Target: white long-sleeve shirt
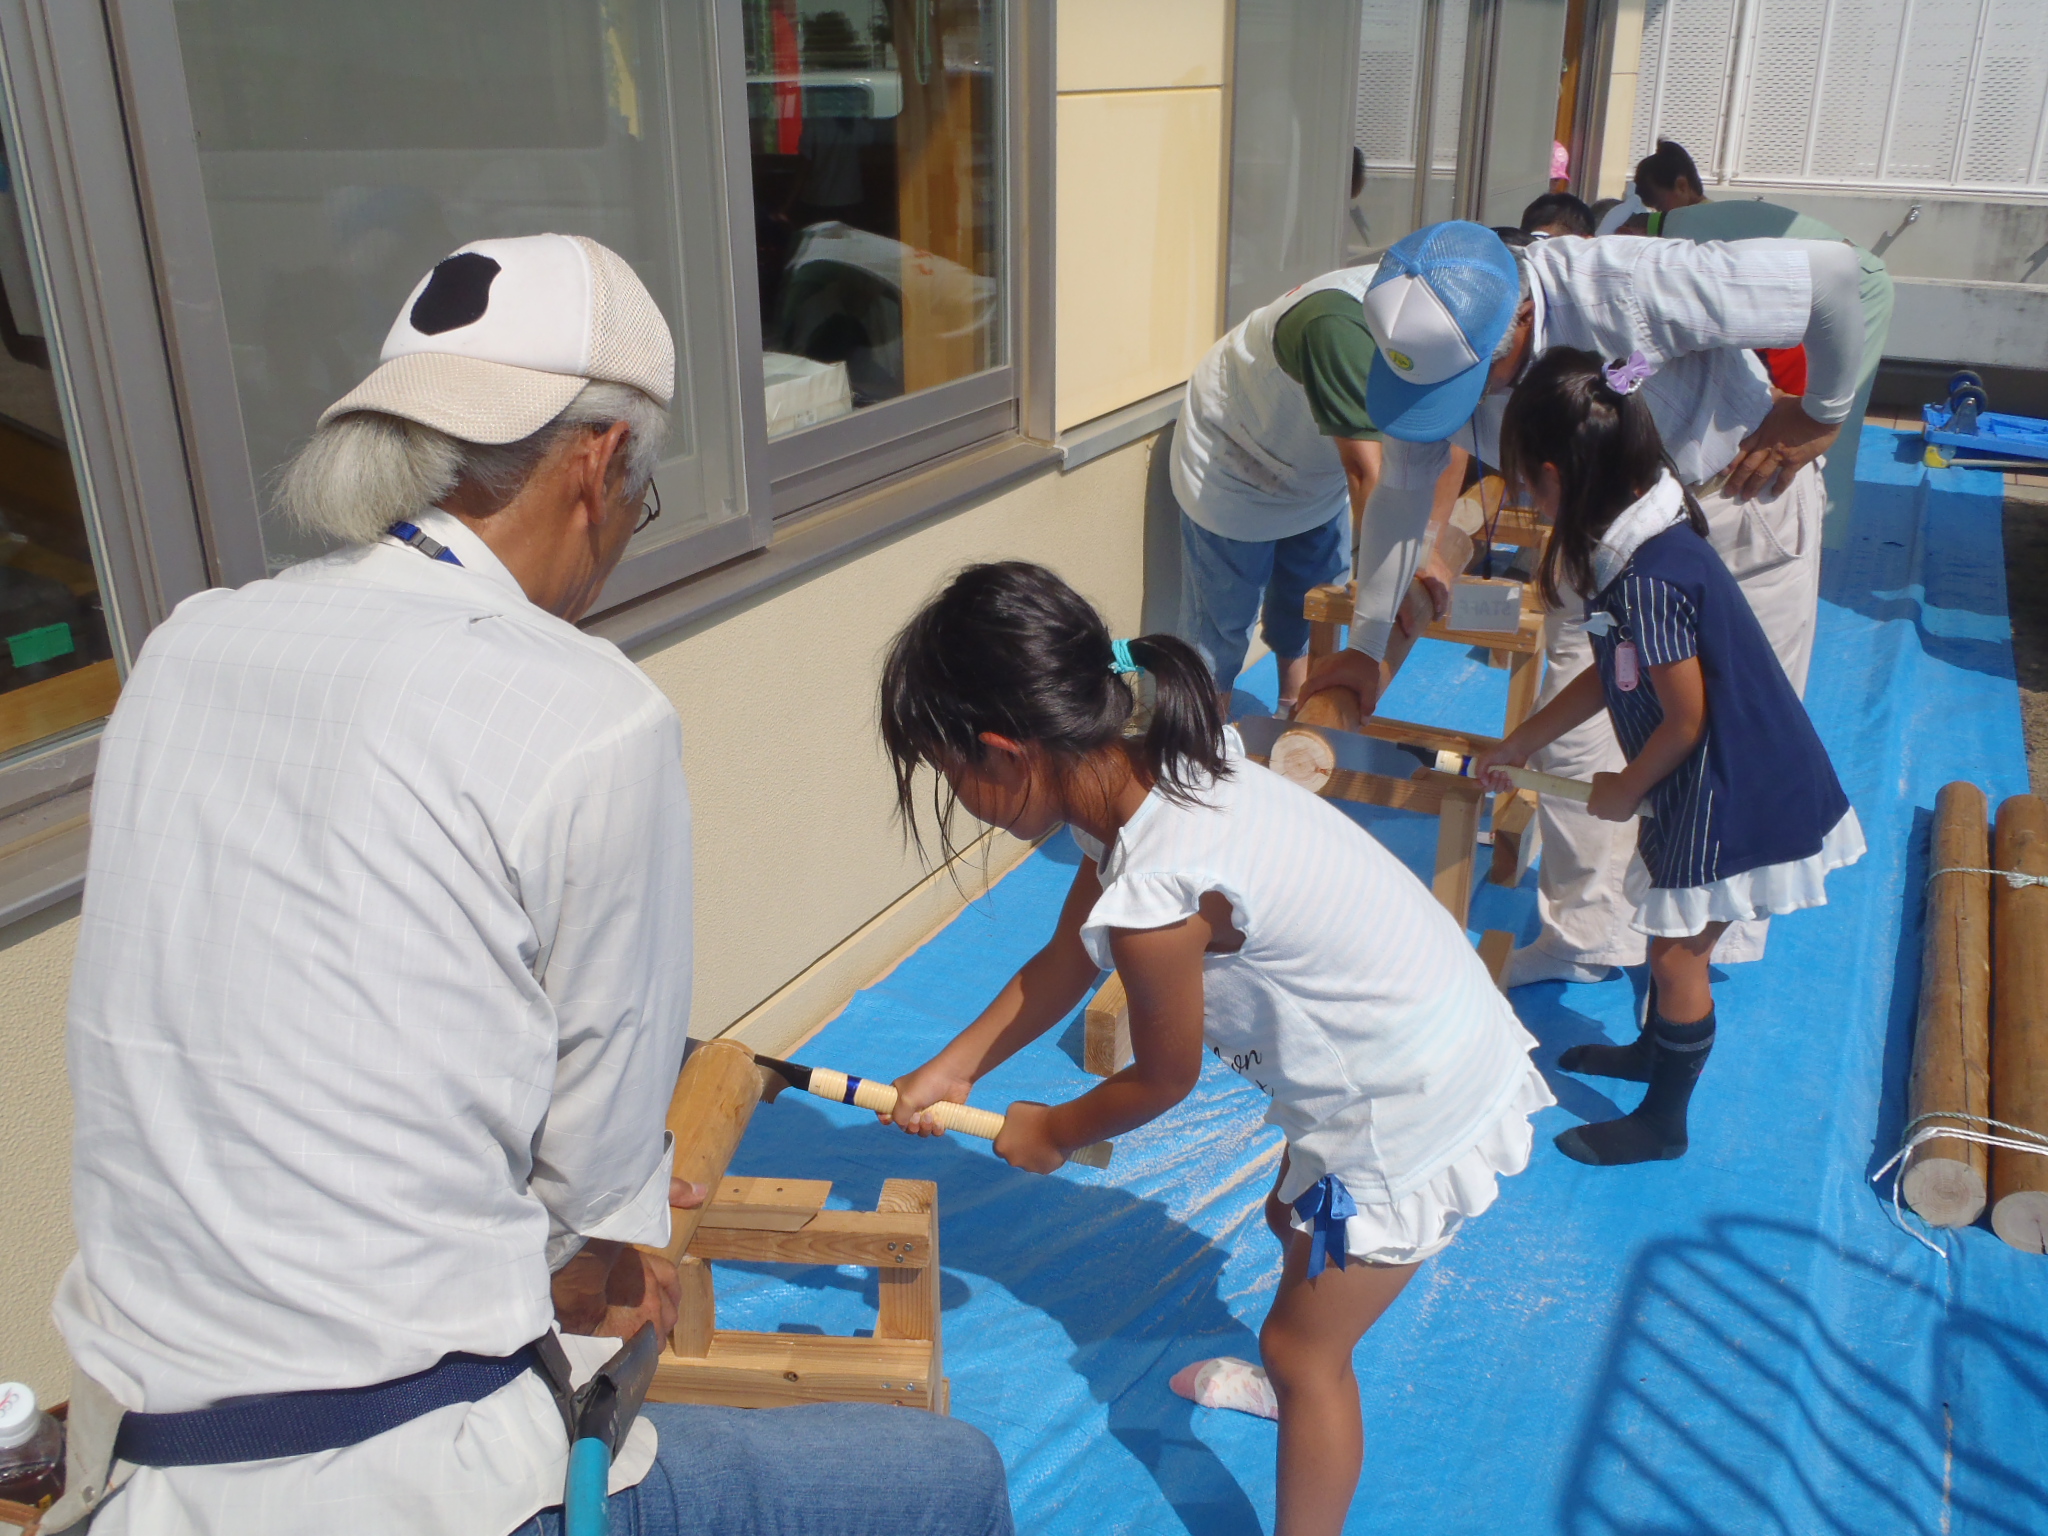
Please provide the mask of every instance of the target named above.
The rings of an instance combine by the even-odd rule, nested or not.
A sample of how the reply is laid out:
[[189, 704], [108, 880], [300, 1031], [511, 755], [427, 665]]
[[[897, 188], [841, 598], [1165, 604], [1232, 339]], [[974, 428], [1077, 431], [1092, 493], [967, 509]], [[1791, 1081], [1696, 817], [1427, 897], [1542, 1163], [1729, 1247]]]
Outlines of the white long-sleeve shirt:
[[[1580, 347], [1608, 360], [1640, 351], [1657, 370], [1641, 390], [1681, 478], [1691, 485], [1707, 482], [1734, 462], [1740, 443], [1761, 424], [1772, 404], [1767, 375], [1750, 349], [1806, 346], [1810, 384], [1802, 406], [1818, 422], [1843, 420], [1861, 382], [1863, 338], [1859, 258], [1854, 248], [1838, 242], [1762, 240], [1696, 245], [1677, 240], [1606, 236], [1543, 240], [1517, 254], [1527, 263], [1534, 316], [1529, 358], [1558, 346]], [[1430, 443], [1384, 441], [1382, 476], [1363, 514], [1358, 555], [1359, 587], [1348, 647], [1381, 657], [1401, 601], [1420, 563], [1433, 488], [1454, 443], [1492, 466], [1499, 463], [1499, 429], [1508, 393], [1486, 394], [1468, 422], [1444, 440]]]
[[[660, 1244], [668, 1235], [666, 1109], [685, 1044], [691, 971], [690, 822], [673, 707], [619, 650], [536, 608], [482, 542], [445, 513], [420, 519], [463, 562], [459, 568], [389, 540], [186, 601], [146, 644], [102, 741], [67, 1050], [75, 1104], [74, 1203], [79, 1250], [56, 1299], [56, 1320], [80, 1369], [131, 1411], [182, 1411], [241, 1395], [378, 1383], [423, 1370], [451, 1351], [506, 1356], [551, 1326], [550, 1274], [589, 1237]], [[531, 1372], [478, 1404], [450, 1406], [341, 1453], [235, 1466], [136, 1471], [101, 1510], [98, 1533], [407, 1531], [501, 1536], [561, 1496], [566, 1454], [560, 1415]], [[641, 1425], [631, 1459], [644, 1471], [653, 1435]]]

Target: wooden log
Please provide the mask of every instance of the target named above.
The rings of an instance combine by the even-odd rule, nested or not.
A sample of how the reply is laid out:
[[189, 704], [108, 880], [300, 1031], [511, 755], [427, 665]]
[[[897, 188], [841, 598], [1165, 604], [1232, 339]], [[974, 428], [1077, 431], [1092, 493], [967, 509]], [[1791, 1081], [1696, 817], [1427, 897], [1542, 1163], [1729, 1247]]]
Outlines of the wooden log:
[[[716, 1191], [761, 1094], [761, 1079], [750, 1049], [736, 1041], [716, 1038], [693, 1049], [679, 1075], [667, 1117], [667, 1127], [675, 1141], [673, 1175]], [[706, 1208], [671, 1211], [671, 1237], [664, 1253], [673, 1263], [688, 1250]]]
[[[1926, 888], [1921, 984], [1908, 1099], [1908, 1124], [1945, 1111], [1978, 1117], [1989, 1116], [1989, 1040], [1991, 993], [1991, 899], [1988, 875], [1953, 873], [1931, 879]], [[1978, 1143], [1938, 1138], [1921, 1144], [1909, 1156], [1901, 1173], [1900, 1194], [1922, 1219], [1936, 1226], [1966, 1226], [1984, 1210], [1988, 1175], [1987, 1148]], [[1929, 871], [1983, 869], [1989, 865], [1986, 797], [1976, 786], [1958, 781], [1938, 793], [1929, 846]]]
[[1128, 999], [1120, 977], [1113, 970], [1084, 1010], [1083, 1068], [1095, 1076], [1109, 1077], [1119, 1072], [1133, 1060], [1130, 1032]]
[[[1319, 792], [1338, 768], [1337, 749], [1318, 730], [1295, 728], [1281, 733], [1270, 750], [1269, 765], [1273, 772], [1314, 792]], [[1294, 715], [1297, 725], [1357, 732], [1362, 715], [1355, 695], [1348, 689], [1334, 688], [1310, 696], [1301, 703]]]
[[[1992, 876], [1995, 1014], [1991, 1032], [1990, 1100], [1992, 1116], [2010, 1126], [2048, 1135], [2048, 885], [2014, 885]], [[1991, 1150], [1991, 1222], [1994, 1231], [2011, 1246], [2029, 1253], [2048, 1253], [2048, 1151], [2026, 1152], [1999, 1147]], [[1994, 868], [2048, 878], [2048, 803], [2026, 794], [2005, 800], [1997, 816]]]

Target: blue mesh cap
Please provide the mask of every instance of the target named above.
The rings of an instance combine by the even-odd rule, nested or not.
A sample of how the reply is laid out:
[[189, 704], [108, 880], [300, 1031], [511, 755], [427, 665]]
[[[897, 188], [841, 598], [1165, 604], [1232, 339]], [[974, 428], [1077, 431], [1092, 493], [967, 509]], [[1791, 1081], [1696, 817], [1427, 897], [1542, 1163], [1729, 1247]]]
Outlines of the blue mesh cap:
[[1443, 441], [1468, 421], [1485, 388], [1492, 353], [1513, 322], [1521, 296], [1515, 256], [1492, 230], [1472, 222], [1450, 221], [1419, 229], [1387, 250], [1364, 300], [1367, 324], [1378, 349], [1368, 377], [1367, 405], [1374, 424], [1393, 438], [1419, 442]]

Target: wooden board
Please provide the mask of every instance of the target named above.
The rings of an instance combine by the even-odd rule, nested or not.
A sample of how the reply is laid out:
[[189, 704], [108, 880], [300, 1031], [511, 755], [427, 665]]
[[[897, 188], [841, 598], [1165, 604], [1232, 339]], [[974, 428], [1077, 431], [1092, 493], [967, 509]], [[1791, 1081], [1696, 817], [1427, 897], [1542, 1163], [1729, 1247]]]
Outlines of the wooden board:
[[[923, 1377], [932, 1384], [926, 1406], [942, 1415], [948, 1411], [950, 1397], [943, 1385], [944, 1368], [942, 1338], [941, 1279], [936, 1220], [932, 1220], [930, 1260], [919, 1269], [885, 1268], [878, 1272], [878, 1318], [874, 1337], [886, 1340], [921, 1340], [929, 1342], [930, 1353]], [[919, 1213], [931, 1221], [937, 1208], [937, 1184], [930, 1181], [892, 1179], [884, 1181], [877, 1211]]]
[[750, 1408], [773, 1408], [813, 1402], [873, 1402], [933, 1410], [943, 1393], [932, 1369], [934, 1350], [929, 1340], [718, 1331], [703, 1358], [687, 1358], [668, 1351], [661, 1356], [648, 1397], [650, 1401], [697, 1403]]
[[[2027, 1131], [2048, 1133], [2048, 886], [2026, 885], [2016, 888], [2004, 879], [1991, 877], [1992, 904], [1994, 1015], [1991, 1029], [1990, 1114], [1998, 1120]], [[2048, 1154], [1993, 1148], [1990, 1160], [1990, 1224], [2002, 1240], [2025, 1253], [2048, 1254]], [[1993, 868], [2048, 877], [2048, 805], [2032, 794], [2006, 799], [1997, 813]]]
[[793, 1231], [804, 1227], [822, 1208], [832, 1188], [832, 1181], [779, 1179], [751, 1176], [728, 1176], [720, 1182], [714, 1198], [702, 1217], [699, 1226], [734, 1229]]
[[[1908, 1098], [1908, 1122], [1945, 1110], [1980, 1118], [1990, 1114], [1991, 901], [1989, 875], [1950, 872], [1926, 882], [1920, 994]], [[1986, 1146], [1958, 1140], [1936, 1139], [1920, 1144], [1901, 1171], [1900, 1194], [1921, 1218], [1936, 1226], [1965, 1226], [1975, 1221], [1984, 1208], [1989, 1170]], [[1975, 785], [1958, 781], [1938, 793], [1929, 846], [1929, 872], [1988, 868], [1990, 854], [1986, 797]]]
[[1103, 1077], [1113, 1076], [1133, 1061], [1130, 1031], [1128, 999], [1121, 978], [1113, 971], [1089, 1002], [1084, 1012], [1083, 1068], [1089, 1073]]
[[687, 1250], [694, 1256], [714, 1261], [836, 1265], [851, 1264], [882, 1268], [923, 1266], [931, 1261], [934, 1242], [931, 1217], [911, 1212], [872, 1212], [821, 1210], [799, 1231], [781, 1231], [699, 1227]]
[[[1469, 914], [1480, 814], [1480, 796], [1465, 796], [1446, 793], [1439, 811], [1439, 826], [1432, 891], [1462, 928], [1466, 925]], [[1452, 783], [1476, 785], [1475, 781], [1453, 778]]]
[[1530, 865], [1532, 851], [1537, 840], [1535, 824], [1537, 797], [1532, 791], [1518, 790], [1511, 793], [1498, 793], [1494, 796], [1492, 822], [1493, 840], [1489, 879], [1493, 884], [1512, 888], [1519, 885]]
[[[1453, 630], [1441, 623], [1430, 623], [1421, 637], [1455, 644], [1526, 653], [1539, 653], [1543, 650], [1542, 615], [1525, 609], [1518, 628], [1514, 632]], [[1354, 603], [1352, 588], [1346, 585], [1326, 584], [1311, 589], [1305, 598], [1304, 613], [1311, 624], [1347, 625], [1351, 620]]]
[[1514, 946], [1514, 933], [1503, 930], [1487, 930], [1482, 935], [1477, 947], [1478, 953], [1497, 987], [1502, 987], [1505, 965]]
[[116, 662], [107, 660], [0, 693], [0, 753], [10, 752], [109, 716], [122, 686]]
[[1409, 810], [1436, 815], [1441, 813], [1445, 803], [1455, 801], [1474, 807], [1476, 844], [1476, 808], [1486, 793], [1476, 781], [1425, 767], [1406, 779], [1342, 769], [1334, 771], [1320, 793], [1325, 797], [1394, 809]]
[[1500, 738], [1449, 728], [1379, 716], [1369, 716], [1360, 721], [1357, 733], [1382, 740], [1419, 746], [1438, 751], [1449, 751], [1462, 756], [1478, 756], [1500, 744]]

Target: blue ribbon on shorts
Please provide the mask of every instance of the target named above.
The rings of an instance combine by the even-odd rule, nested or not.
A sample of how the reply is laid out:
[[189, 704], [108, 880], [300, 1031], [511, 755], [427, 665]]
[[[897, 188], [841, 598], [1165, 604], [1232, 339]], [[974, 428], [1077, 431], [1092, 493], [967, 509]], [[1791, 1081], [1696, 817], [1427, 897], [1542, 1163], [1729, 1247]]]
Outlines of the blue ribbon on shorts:
[[1341, 1180], [1333, 1174], [1326, 1175], [1293, 1202], [1293, 1209], [1300, 1218], [1311, 1223], [1312, 1241], [1306, 1276], [1315, 1279], [1332, 1259], [1340, 1270], [1347, 1268], [1346, 1220], [1357, 1213], [1356, 1203]]

